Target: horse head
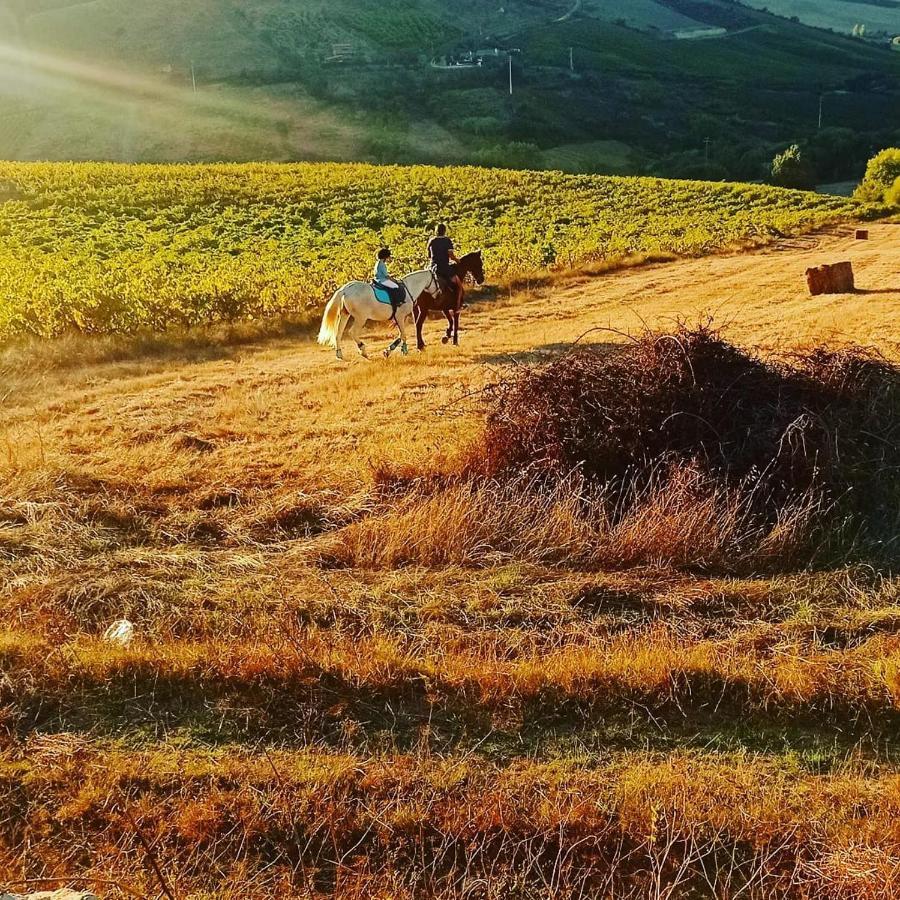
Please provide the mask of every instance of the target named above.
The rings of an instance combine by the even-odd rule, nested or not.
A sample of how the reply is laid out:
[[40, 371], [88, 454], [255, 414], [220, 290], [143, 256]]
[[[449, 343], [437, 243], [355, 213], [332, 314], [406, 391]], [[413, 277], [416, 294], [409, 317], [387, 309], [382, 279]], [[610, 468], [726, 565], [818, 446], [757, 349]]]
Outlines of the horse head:
[[466, 272], [471, 275], [478, 285], [482, 285], [486, 278], [484, 270], [483, 255], [483, 250], [478, 250], [465, 256], [461, 262], [464, 264]]

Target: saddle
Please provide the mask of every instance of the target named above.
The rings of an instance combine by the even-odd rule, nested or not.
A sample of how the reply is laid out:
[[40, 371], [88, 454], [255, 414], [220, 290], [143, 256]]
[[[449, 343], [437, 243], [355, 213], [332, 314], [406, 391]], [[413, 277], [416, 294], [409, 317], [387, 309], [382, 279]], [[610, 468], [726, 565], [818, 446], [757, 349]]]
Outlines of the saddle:
[[442, 269], [435, 265], [432, 267], [432, 271], [437, 279], [442, 291], [446, 292], [452, 288], [451, 281], [457, 274], [457, 269], [456, 264], [450, 264], [446, 269]]
[[372, 280], [371, 285], [375, 294], [375, 298], [379, 303], [390, 304], [395, 312], [401, 306], [406, 302], [407, 296], [406, 288], [402, 282], [398, 282], [399, 286], [396, 290], [390, 289]]

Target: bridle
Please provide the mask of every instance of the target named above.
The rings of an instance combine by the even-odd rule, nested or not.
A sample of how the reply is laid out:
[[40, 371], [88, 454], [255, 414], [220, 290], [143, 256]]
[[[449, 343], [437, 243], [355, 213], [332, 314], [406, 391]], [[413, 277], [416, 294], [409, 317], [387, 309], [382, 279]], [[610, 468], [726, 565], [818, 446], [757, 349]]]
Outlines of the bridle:
[[[433, 268], [429, 268], [430, 278], [429, 282], [425, 290], [434, 300], [438, 300], [444, 292], [439, 279]], [[415, 300], [404, 278], [401, 282], [406, 292], [406, 296], [415, 303]], [[473, 273], [467, 272], [465, 277]]]

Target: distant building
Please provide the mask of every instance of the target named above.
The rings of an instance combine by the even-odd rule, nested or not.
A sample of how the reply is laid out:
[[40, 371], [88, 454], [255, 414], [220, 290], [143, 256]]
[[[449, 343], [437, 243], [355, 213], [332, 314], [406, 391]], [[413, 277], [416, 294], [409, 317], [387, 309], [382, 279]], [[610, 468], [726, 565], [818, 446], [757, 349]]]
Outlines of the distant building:
[[330, 55], [326, 58], [326, 62], [346, 62], [354, 59], [357, 55], [355, 45], [348, 43], [337, 43], [332, 45]]
[[674, 32], [674, 38], [681, 40], [720, 38], [727, 35], [727, 29], [723, 27], [699, 27], [695, 28], [679, 30]]

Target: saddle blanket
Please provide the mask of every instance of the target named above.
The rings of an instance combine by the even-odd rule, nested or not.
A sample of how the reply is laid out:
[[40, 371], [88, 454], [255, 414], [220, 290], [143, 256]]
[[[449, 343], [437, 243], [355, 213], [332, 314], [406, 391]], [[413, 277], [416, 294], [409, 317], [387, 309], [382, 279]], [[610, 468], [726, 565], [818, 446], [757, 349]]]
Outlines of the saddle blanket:
[[[376, 299], [380, 303], [387, 304], [391, 303], [390, 295], [387, 289], [382, 286], [378, 283], [374, 281], [370, 283]], [[407, 298], [407, 294], [403, 282], [398, 282], [398, 286], [397, 292], [400, 296], [398, 299], [398, 305], [401, 305]]]

